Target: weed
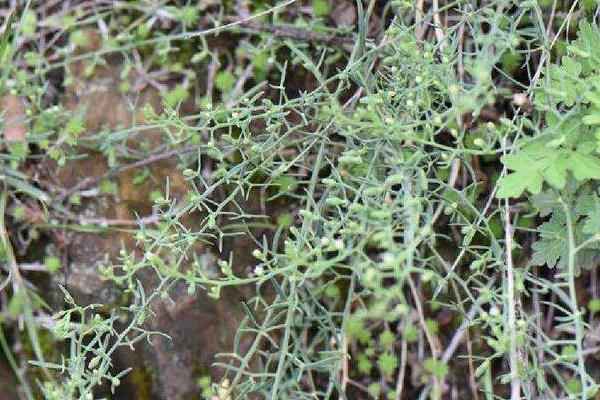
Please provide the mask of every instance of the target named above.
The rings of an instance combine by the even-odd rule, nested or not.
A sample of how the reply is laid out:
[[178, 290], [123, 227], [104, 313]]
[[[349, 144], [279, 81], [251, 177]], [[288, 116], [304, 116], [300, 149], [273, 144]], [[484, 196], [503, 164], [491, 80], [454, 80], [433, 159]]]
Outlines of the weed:
[[[599, 301], [596, 270], [599, 246], [600, 101], [597, 6], [594, 2], [435, 1], [291, 1], [282, 2], [130, 2], [109, 6], [85, 3], [65, 8], [28, 3], [7, 11], [0, 47], [4, 139], [0, 156], [0, 259], [6, 272], [0, 285], [0, 346], [27, 399], [91, 399], [117, 395], [130, 369], [117, 366], [117, 350], [169, 339], [160, 329], [158, 303], [175, 315], [206, 292], [208, 301], [223, 305], [234, 289], [243, 300], [231, 348], [221, 349], [209, 373], [194, 377], [190, 390], [205, 398], [386, 398], [592, 398], [598, 391], [598, 374], [592, 366]], [[103, 302], [97, 292], [87, 304], [68, 289], [70, 235], [90, 234], [111, 249], [91, 262], [92, 274], [102, 284], [119, 288], [123, 303]], [[51, 296], [34, 277], [41, 271], [65, 279], [63, 306], [46, 304]], [[40, 345], [40, 331], [48, 331], [64, 349], [47, 350]], [[17, 352], [22, 341], [31, 345], [31, 355]], [[208, 371], [208, 364], [188, 369]]]

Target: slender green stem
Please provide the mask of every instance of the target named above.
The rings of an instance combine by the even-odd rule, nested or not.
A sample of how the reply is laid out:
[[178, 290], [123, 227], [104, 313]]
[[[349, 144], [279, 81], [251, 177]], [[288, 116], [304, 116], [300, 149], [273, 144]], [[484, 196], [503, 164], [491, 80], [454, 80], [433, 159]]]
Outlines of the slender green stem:
[[511, 376], [511, 400], [519, 400], [521, 391], [521, 383], [519, 375], [518, 364], [517, 334], [516, 331], [516, 312], [514, 273], [514, 268], [512, 256], [512, 249], [513, 245], [512, 234], [512, 229], [510, 219], [510, 212], [509, 201], [505, 200], [504, 204], [505, 216], [505, 241], [506, 263], [507, 300], [508, 327], [507, 325], [509, 337], [509, 360]]
[[577, 299], [577, 294], [575, 282], [576, 266], [576, 254], [577, 248], [573, 226], [573, 223], [570, 209], [564, 200], [560, 199], [565, 213], [568, 239], [568, 252], [567, 269], [570, 306], [574, 323], [575, 333], [575, 342], [577, 353], [578, 371], [582, 388], [581, 395], [581, 399], [586, 400], [588, 389], [583, 346], [583, 337], [584, 329]]
[[296, 288], [296, 282], [293, 281], [290, 286], [289, 300], [287, 314], [285, 322], [285, 327], [284, 336], [281, 343], [279, 360], [272, 391], [271, 394], [271, 400], [275, 400], [279, 399], [278, 393], [282, 378], [285, 371], [285, 360], [288, 355], [288, 348], [291, 331], [292, 320], [296, 310], [297, 299]]

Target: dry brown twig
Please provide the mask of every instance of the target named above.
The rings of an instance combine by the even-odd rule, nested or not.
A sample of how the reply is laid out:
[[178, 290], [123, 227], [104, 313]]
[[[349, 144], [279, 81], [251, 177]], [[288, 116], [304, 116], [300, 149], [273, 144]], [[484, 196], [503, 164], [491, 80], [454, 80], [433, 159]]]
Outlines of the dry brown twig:
[[53, 201], [54, 204], [62, 203], [68, 197], [78, 191], [92, 187], [97, 185], [103, 181], [112, 178], [130, 170], [144, 167], [151, 164], [177, 156], [187, 154], [198, 150], [198, 146], [185, 146], [187, 147], [173, 149], [168, 151], [153, 154], [145, 158], [129, 164], [127, 164], [109, 171], [100, 176], [92, 178], [85, 178], [71, 188], [66, 190], [55, 198]]
[[[240, 23], [240, 30], [252, 33], [270, 33], [277, 37], [286, 38], [310, 42], [314, 42], [332, 46], [341, 47], [347, 50], [351, 50], [355, 42], [354, 38], [346, 36], [342, 36], [337, 34], [325, 35], [302, 29], [292, 26], [280, 24], [271, 24], [260, 22], [253, 20], [243, 20]], [[240, 21], [239, 17], [226, 17], [225, 21], [233, 23]]]
[[3, 96], [1, 100], [2, 114], [4, 121], [4, 139], [9, 143], [21, 142], [25, 140], [27, 132], [27, 129], [25, 107], [22, 100], [17, 95], [9, 93]]

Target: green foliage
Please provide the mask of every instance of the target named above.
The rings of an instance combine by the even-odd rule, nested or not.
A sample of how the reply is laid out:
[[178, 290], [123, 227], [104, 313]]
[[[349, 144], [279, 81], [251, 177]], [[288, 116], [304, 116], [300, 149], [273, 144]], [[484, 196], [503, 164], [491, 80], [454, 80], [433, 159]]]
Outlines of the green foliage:
[[312, 0], [312, 4], [313, 12], [318, 16], [325, 16], [329, 14], [330, 10], [330, 5], [328, 1], [326, 0]]
[[407, 325], [406, 325], [403, 331], [404, 338], [409, 342], [416, 342], [418, 339], [419, 332], [418, 328], [414, 325], [413, 324], [409, 324]]
[[73, 44], [77, 46], [82, 47], [88, 44], [89, 40], [89, 39], [86, 33], [82, 30], [76, 30], [71, 32], [69, 36], [70, 40]]
[[592, 314], [596, 313], [600, 311], [600, 299], [595, 298], [588, 301], [588, 309]]
[[393, 345], [395, 340], [395, 336], [392, 332], [388, 330], [384, 330], [379, 336], [379, 341], [382, 347], [389, 347]]
[[187, 99], [189, 95], [187, 90], [184, 86], [180, 85], [176, 85], [173, 89], [169, 91], [162, 94], [163, 102], [165, 106], [173, 108], [179, 104]]
[[59, 271], [61, 267], [61, 263], [60, 259], [56, 256], [49, 256], [44, 259], [44, 264], [47, 269], [50, 273], [55, 273]]
[[36, 29], [36, 25], [38, 21], [37, 15], [36, 15], [35, 11], [29, 10], [23, 14], [22, 19], [23, 26], [21, 28], [21, 33], [25, 36], [31, 36], [35, 33]]
[[573, 183], [560, 195], [557, 191], [551, 190], [546, 191], [537, 196], [533, 196], [531, 200], [538, 213], [544, 217], [550, 215], [549, 220], [541, 224], [538, 229], [540, 239], [532, 245], [533, 250], [532, 265], [546, 265], [551, 268], [557, 265], [565, 267], [569, 253], [569, 227], [573, 232], [575, 243], [578, 247], [575, 269], [592, 268], [595, 251], [598, 247], [598, 222], [600, 199], [597, 192], [592, 190], [587, 186], [581, 186]]
[[235, 78], [233, 74], [229, 71], [220, 71], [216, 76], [215, 81], [215, 85], [217, 89], [224, 93], [229, 91], [233, 87], [235, 83]]
[[372, 382], [374, 383], [370, 383], [367, 388], [368, 389], [368, 393], [375, 398], [378, 398], [380, 395], [382, 390], [380, 385], [378, 383]]
[[582, 393], [582, 387], [581, 382], [577, 379], [569, 379], [566, 383], [566, 388], [569, 393], [574, 395]]
[[447, 364], [440, 360], [437, 360], [433, 358], [427, 358], [424, 363], [424, 367], [427, 372], [435, 376], [440, 379], [444, 379], [448, 375], [449, 371]]
[[[569, 55], [562, 58], [561, 67], [551, 64], [546, 72], [549, 82], [548, 87], [536, 93], [536, 101], [545, 107], [547, 126], [541, 134], [529, 141], [514, 154], [507, 155], [502, 158], [504, 165], [513, 172], [501, 178], [498, 183], [498, 197], [503, 198], [519, 197], [526, 191], [532, 194], [539, 194], [544, 183], [556, 189], [563, 189], [570, 173], [577, 181], [600, 180], [600, 160], [597, 155], [598, 144], [595, 132], [590, 126], [600, 125], [600, 92], [595, 73], [599, 65], [596, 56], [600, 56], [598, 48], [595, 44], [600, 40], [600, 29], [586, 22], [581, 22], [577, 38], [568, 48]], [[570, 109], [561, 113], [557, 107], [562, 104]]]
[[[567, 126], [562, 126], [560, 130], [563, 134], [557, 138], [553, 135], [544, 135], [543, 139], [530, 143], [516, 154], [503, 157], [502, 161], [507, 168], [515, 171], [502, 178], [499, 182], [498, 197], [503, 198], [518, 197], [526, 190], [533, 194], [539, 194], [544, 182], [556, 189], [564, 189], [569, 172], [578, 182], [593, 179], [600, 179], [600, 160], [593, 154], [594, 148], [594, 142], [587, 140], [580, 134]], [[581, 115], [573, 116], [573, 120], [581, 120]]]
[[384, 353], [379, 356], [377, 363], [380, 370], [383, 374], [389, 375], [393, 373], [397, 367], [398, 361], [395, 355], [388, 353]]
[[[50, 332], [63, 345], [57, 358], [34, 349], [32, 364], [40, 369], [39, 390], [46, 399], [94, 399], [100, 386], [115, 391], [127, 370], [115, 371], [114, 351], [160, 333], [147, 331], [155, 302], [178, 302], [181, 296], [170, 297], [179, 283], [189, 297], [205, 291], [209, 301], [225, 301], [235, 287], [244, 287], [243, 313], [232, 348], [219, 354], [209, 374], [224, 374], [219, 384], [202, 375], [195, 384], [204, 398], [336, 398], [351, 389], [376, 398], [443, 398], [449, 385], [462, 397], [472, 395], [462, 383], [468, 354], [477, 365], [472, 377], [490, 399], [506, 392], [515, 360], [523, 398], [590, 397], [597, 387], [584, 346], [600, 309], [597, 299], [588, 301], [589, 314], [583, 319], [576, 279], [583, 285], [596, 264], [600, 235], [600, 83], [600, 30], [584, 20], [594, 9], [588, 0], [571, 12], [558, 2], [554, 19], [566, 22], [557, 33], [544, 13], [553, 2], [440, 2], [438, 14], [430, 1], [419, 11], [412, 2], [334, 2], [315, 0], [305, 3], [241, 2], [254, 16], [246, 21], [229, 24], [241, 5], [228, 2], [167, 2], [153, 9], [128, 3], [100, 12], [79, 8], [45, 20], [37, 9], [22, 12], [18, 33], [13, 32], [11, 13], [0, 43], [0, 58], [17, 58], [4, 66], [10, 90], [22, 96], [27, 109], [28, 140], [7, 143], [1, 159], [2, 265], [27, 265], [21, 253], [41, 230], [49, 236], [66, 231], [131, 235], [137, 244], [97, 267], [102, 277], [123, 290], [125, 305], [77, 305], [67, 291], [65, 309], [56, 310]], [[76, 97], [92, 90], [116, 57], [123, 62], [114, 79], [107, 79], [122, 97], [132, 126], [111, 125], [92, 130], [85, 126], [94, 109], [70, 111], [52, 104], [51, 80], [65, 73], [59, 89]], [[0, 320], [17, 321], [8, 330], [26, 327], [28, 340], [39, 347], [36, 318], [47, 307], [30, 282], [11, 272], [6, 309]], [[102, 158], [102, 173], [70, 191], [55, 184], [56, 171], [40, 177], [45, 168], [75, 168], [88, 154]], [[123, 207], [127, 202], [147, 205], [136, 221], [94, 217], [96, 209]], [[58, 281], [64, 266], [60, 246], [47, 246], [39, 260]], [[31, 41], [48, 31], [58, 36], [50, 56]], [[146, 88], [159, 92], [163, 107], [141, 106]], [[356, 17], [355, 28], [337, 29], [335, 17]], [[563, 42], [564, 32], [580, 20], [576, 41]], [[10, 44], [16, 34], [25, 50], [13, 55]], [[24, 392], [35, 391], [16, 367]], [[239, 236], [250, 243], [247, 249], [238, 247]], [[2, 346], [7, 360], [13, 355], [10, 346]], [[89, 31], [99, 26], [99, 44]]]

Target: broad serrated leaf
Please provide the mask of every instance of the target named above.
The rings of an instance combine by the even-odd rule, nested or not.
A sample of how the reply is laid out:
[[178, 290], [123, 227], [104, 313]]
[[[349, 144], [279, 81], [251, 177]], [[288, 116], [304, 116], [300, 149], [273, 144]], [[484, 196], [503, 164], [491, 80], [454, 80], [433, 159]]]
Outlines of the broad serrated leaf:
[[600, 47], [597, 45], [600, 40], [600, 31], [597, 26], [586, 21], [582, 20], [579, 25], [577, 40], [573, 42], [568, 48], [570, 55], [577, 59], [581, 64], [583, 73], [591, 73], [594, 69], [594, 65], [597, 64], [598, 57], [600, 57]]
[[533, 252], [531, 260], [532, 265], [542, 266], [546, 265], [550, 268], [554, 268], [557, 264], [560, 258], [563, 257], [565, 244], [560, 240], [542, 239], [532, 244], [532, 248]]
[[514, 198], [519, 197], [527, 190], [531, 193], [536, 194], [541, 191], [542, 183], [543, 179], [540, 175], [534, 172], [524, 172], [521, 171], [508, 174], [498, 180], [498, 190], [496, 196], [499, 198]]
[[532, 204], [538, 211], [539, 217], [545, 217], [549, 215], [557, 209], [558, 203], [559, 194], [555, 190], [551, 189], [542, 192], [536, 195], [531, 196], [530, 200]]
[[600, 179], [600, 161], [594, 156], [590, 154], [585, 154], [580, 151], [575, 151], [570, 154], [569, 161], [569, 167], [572, 172], [576, 180], [594, 179]]
[[596, 196], [589, 195], [585, 196], [581, 196], [581, 200], [578, 198], [577, 212], [584, 216], [583, 222], [581, 225], [581, 232], [586, 235], [594, 235], [600, 232], [600, 199]]
[[544, 223], [539, 227], [540, 239], [531, 246], [533, 251], [531, 264], [541, 266], [546, 265], [550, 268], [554, 268], [558, 264], [560, 259], [566, 255], [567, 249], [565, 217], [561, 212], [555, 212], [549, 221]]
[[553, 161], [554, 162], [550, 162], [548, 166], [542, 173], [542, 175], [545, 181], [555, 188], [560, 189], [564, 187], [566, 182], [568, 167], [569, 169], [569, 157], [559, 152]]
[[546, 129], [553, 134], [548, 133], [528, 144], [515, 154], [505, 156], [500, 160], [507, 168], [514, 171], [499, 180], [497, 197], [501, 198], [520, 197], [525, 190], [532, 194], [540, 193], [543, 182], [557, 189], [564, 189], [568, 180], [569, 171], [578, 182], [590, 179], [600, 179], [600, 159], [593, 154], [593, 147], [589, 141], [581, 139], [581, 124], [576, 122], [574, 118], [565, 118], [560, 125], [564, 134], [557, 133], [557, 126]]

